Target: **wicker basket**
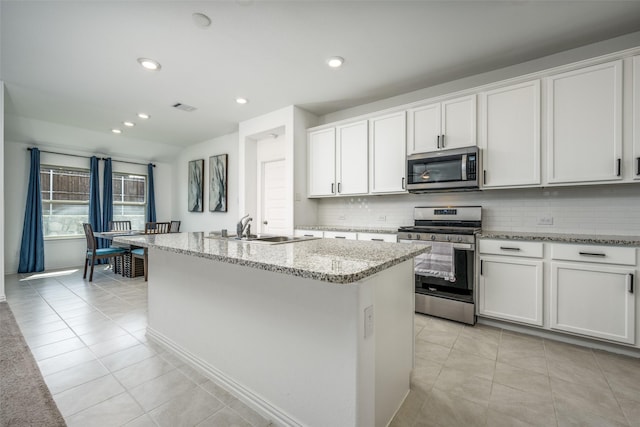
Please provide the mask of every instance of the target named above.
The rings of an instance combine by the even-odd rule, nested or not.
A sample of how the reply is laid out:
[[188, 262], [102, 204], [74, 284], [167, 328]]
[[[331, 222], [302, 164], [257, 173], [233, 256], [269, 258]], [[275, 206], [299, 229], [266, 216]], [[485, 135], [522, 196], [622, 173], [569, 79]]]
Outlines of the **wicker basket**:
[[122, 275], [126, 277], [133, 278], [137, 277], [144, 276], [144, 263], [143, 259], [132, 257], [131, 253], [127, 253], [123, 255], [122, 259], [116, 257], [114, 268], [114, 272]]

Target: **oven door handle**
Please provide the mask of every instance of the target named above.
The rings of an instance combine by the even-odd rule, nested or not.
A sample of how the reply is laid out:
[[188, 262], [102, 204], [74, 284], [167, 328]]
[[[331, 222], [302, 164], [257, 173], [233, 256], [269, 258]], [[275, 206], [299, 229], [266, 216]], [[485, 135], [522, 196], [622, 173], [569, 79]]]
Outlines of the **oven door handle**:
[[453, 249], [472, 250], [474, 250], [474, 246], [473, 244], [463, 243], [453, 243]]

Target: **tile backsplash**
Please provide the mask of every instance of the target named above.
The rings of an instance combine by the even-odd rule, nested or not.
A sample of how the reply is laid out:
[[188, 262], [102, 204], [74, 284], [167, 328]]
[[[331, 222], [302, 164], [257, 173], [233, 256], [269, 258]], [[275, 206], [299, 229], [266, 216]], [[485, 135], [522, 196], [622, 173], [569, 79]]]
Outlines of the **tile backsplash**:
[[[640, 182], [636, 184], [620, 184], [589, 186], [518, 189], [398, 195], [330, 198], [318, 200], [318, 225], [394, 228], [403, 225], [413, 225], [413, 207], [421, 206], [479, 205], [483, 207], [483, 229], [497, 231], [513, 231], [592, 234], [601, 235], [640, 235]], [[544, 221], [551, 224], [543, 225]]]

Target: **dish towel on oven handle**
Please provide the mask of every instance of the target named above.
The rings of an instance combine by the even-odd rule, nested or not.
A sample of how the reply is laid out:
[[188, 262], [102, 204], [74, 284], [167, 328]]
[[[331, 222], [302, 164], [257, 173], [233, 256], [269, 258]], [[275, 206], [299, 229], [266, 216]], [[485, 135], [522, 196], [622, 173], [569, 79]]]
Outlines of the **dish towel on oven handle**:
[[447, 242], [430, 242], [431, 248], [430, 252], [419, 255], [415, 260], [415, 270], [416, 274], [427, 275], [445, 279], [451, 282], [456, 282], [455, 273], [454, 250], [452, 244]]

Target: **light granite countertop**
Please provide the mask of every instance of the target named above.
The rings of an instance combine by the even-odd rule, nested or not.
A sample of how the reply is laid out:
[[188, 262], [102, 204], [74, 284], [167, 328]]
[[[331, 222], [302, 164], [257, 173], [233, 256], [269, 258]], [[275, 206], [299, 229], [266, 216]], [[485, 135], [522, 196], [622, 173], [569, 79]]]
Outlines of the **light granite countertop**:
[[345, 226], [336, 226], [314, 225], [302, 225], [298, 226], [295, 226], [295, 229], [304, 230], [316, 230], [327, 231], [350, 232], [370, 233], [387, 234], [397, 234], [398, 230], [398, 227], [393, 228], [389, 227], [367, 227]]
[[640, 247], [640, 236], [624, 236], [602, 235], [578, 234], [549, 233], [529, 232], [495, 231], [483, 230], [477, 237], [485, 238], [511, 240], [534, 241], [583, 244], [584, 244]]
[[123, 236], [112, 239], [116, 242], [143, 247], [155, 248], [170, 252], [194, 256], [276, 272], [338, 284], [347, 284], [356, 282], [430, 250], [428, 245], [414, 245], [403, 243], [387, 243], [363, 241], [328, 239], [317, 239], [274, 245], [230, 239], [212, 238], [204, 232], [189, 232], [151, 235]]

